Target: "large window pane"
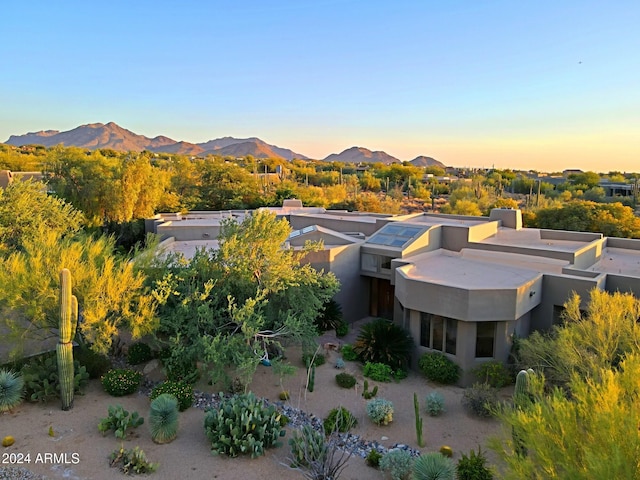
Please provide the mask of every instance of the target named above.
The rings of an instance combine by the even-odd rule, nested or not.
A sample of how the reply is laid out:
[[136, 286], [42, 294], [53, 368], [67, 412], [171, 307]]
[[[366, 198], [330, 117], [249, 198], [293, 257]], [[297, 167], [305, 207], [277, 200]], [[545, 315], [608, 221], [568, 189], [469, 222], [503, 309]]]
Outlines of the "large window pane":
[[431, 334], [431, 329], [430, 314], [421, 312], [421, 320], [420, 341], [420, 345], [424, 347], [431, 348], [431, 342], [430, 344]]
[[434, 315], [431, 320], [432, 326], [432, 349], [442, 351], [443, 349], [444, 326], [443, 317], [438, 316]]
[[457, 332], [457, 321], [450, 318], [446, 320], [446, 345], [445, 349], [447, 353], [455, 355], [456, 354]]
[[494, 345], [496, 326], [496, 322], [478, 322], [476, 325], [477, 330], [476, 341], [476, 357], [482, 357], [486, 358], [490, 357], [494, 357]]

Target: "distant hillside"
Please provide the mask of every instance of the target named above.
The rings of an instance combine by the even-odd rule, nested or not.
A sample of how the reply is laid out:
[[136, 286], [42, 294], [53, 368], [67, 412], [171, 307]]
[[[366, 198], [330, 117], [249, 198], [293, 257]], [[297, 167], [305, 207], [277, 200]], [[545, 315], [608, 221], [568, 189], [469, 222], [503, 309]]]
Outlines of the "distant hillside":
[[325, 158], [324, 161], [331, 162], [358, 163], [364, 162], [371, 163], [381, 162], [386, 164], [399, 162], [398, 159], [382, 151], [372, 151], [362, 147], [356, 147], [354, 146], [338, 154], [332, 154]]
[[[195, 144], [183, 141], [177, 141], [165, 136], [159, 136], [152, 138], [137, 134], [121, 127], [112, 121], [106, 124], [98, 123], [83, 125], [68, 131], [46, 130], [19, 135], [12, 135], [5, 143], [13, 146], [36, 145], [51, 147], [59, 144], [89, 149], [110, 149], [118, 151], [147, 151], [195, 156], [205, 156], [211, 154], [220, 156], [243, 157], [250, 155], [256, 158], [278, 158], [290, 161], [294, 159], [308, 160], [309, 157], [288, 149], [269, 144], [256, 137], [238, 138], [228, 136]], [[329, 162], [359, 163], [398, 163], [400, 160], [382, 151], [372, 151], [366, 148], [353, 146], [338, 154], [331, 154], [323, 160]], [[444, 164], [430, 157], [420, 156], [410, 162], [418, 166], [429, 166], [434, 165], [445, 168]]]
[[244, 139], [238, 139], [231, 137], [225, 137], [198, 144], [174, 140], [164, 136], [159, 136], [152, 138], [136, 134], [111, 122], [106, 124], [98, 123], [83, 125], [71, 130], [63, 132], [52, 130], [28, 133], [24, 135], [12, 135], [5, 143], [16, 146], [34, 144], [49, 147], [61, 144], [65, 146], [73, 146], [89, 149], [112, 149], [118, 151], [139, 151], [146, 150], [157, 152], [201, 156], [209, 154], [240, 157], [248, 155], [260, 158], [304, 159], [308, 157], [288, 149], [270, 145], [256, 137]]
[[225, 137], [213, 140], [203, 143], [197, 144], [204, 149], [205, 154], [211, 154], [225, 156], [241, 157], [251, 155], [256, 158], [282, 158], [290, 161], [294, 159], [307, 159], [309, 158], [292, 150], [271, 145], [255, 137], [244, 139], [239, 139], [231, 137]]
[[439, 167], [444, 169], [447, 167], [443, 163], [431, 157], [423, 156], [419, 156], [409, 162], [415, 166], [421, 167], [434, 166]]
[[60, 144], [90, 149], [99, 149], [104, 148], [122, 151], [141, 151], [146, 149], [154, 151], [176, 143], [176, 141], [164, 136], [159, 136], [152, 139], [132, 132], [121, 127], [111, 121], [107, 124], [97, 123], [80, 126], [68, 131], [62, 132], [51, 130], [28, 133], [24, 135], [12, 135], [6, 143], [11, 145], [18, 146], [30, 144], [37, 144], [49, 147]]

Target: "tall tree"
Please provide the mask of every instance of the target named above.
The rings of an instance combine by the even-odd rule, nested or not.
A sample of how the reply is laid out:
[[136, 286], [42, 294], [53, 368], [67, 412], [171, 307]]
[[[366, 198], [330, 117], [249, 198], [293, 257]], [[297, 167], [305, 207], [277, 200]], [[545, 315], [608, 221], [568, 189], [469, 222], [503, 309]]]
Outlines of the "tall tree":
[[302, 256], [309, 250], [299, 251], [285, 248], [285, 243], [291, 230], [287, 220], [278, 220], [271, 212], [259, 211], [239, 222], [231, 220], [224, 223], [219, 238], [219, 249], [215, 251], [200, 251], [187, 263], [176, 257], [165, 260], [163, 267], [155, 270], [157, 275], [153, 279], [157, 298], [163, 300], [160, 308], [161, 326], [159, 332], [171, 341], [175, 362], [187, 359], [207, 362], [211, 378], [216, 381], [225, 378], [224, 365], [236, 365], [243, 379], [248, 381], [270, 345], [279, 346], [281, 341], [286, 338], [298, 342], [309, 342], [316, 334], [313, 322], [325, 303], [337, 291], [338, 281], [332, 274], [317, 271], [308, 264], [301, 264]]

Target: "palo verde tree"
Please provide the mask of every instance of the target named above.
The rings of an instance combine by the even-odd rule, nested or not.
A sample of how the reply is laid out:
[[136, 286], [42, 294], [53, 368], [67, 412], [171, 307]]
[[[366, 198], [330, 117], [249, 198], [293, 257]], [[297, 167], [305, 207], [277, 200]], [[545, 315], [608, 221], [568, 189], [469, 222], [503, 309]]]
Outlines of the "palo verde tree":
[[161, 301], [159, 334], [170, 341], [172, 356], [176, 361], [187, 358], [193, 363], [197, 361], [208, 363], [212, 381], [227, 380], [221, 365], [236, 365], [239, 377], [247, 384], [259, 362], [266, 359], [270, 351], [281, 349], [281, 342], [284, 338], [301, 343], [310, 342], [316, 334], [314, 320], [325, 304], [338, 289], [338, 282], [333, 274], [315, 271], [309, 264], [300, 263], [303, 257], [313, 246], [301, 251], [284, 248], [291, 229], [287, 221], [276, 219], [275, 215], [267, 211], [258, 211], [239, 222], [232, 218], [222, 224], [218, 250], [199, 251], [190, 261], [175, 257], [168, 257], [151, 271], [156, 297]]
[[507, 431], [518, 431], [517, 442], [507, 435], [500, 439], [494, 439], [492, 445], [506, 465], [505, 478], [524, 478], [537, 479], [560, 478], [637, 478], [640, 470], [640, 437], [638, 433], [640, 414], [637, 404], [640, 393], [640, 328], [637, 321], [640, 315], [640, 300], [629, 294], [608, 293], [593, 289], [586, 313], [580, 313], [580, 299], [576, 294], [566, 303], [566, 322], [546, 338], [546, 345], [541, 336], [532, 343], [527, 339], [522, 342], [521, 351], [535, 369], [542, 371], [553, 387], [548, 394], [539, 393], [528, 405], [505, 409], [498, 414]]

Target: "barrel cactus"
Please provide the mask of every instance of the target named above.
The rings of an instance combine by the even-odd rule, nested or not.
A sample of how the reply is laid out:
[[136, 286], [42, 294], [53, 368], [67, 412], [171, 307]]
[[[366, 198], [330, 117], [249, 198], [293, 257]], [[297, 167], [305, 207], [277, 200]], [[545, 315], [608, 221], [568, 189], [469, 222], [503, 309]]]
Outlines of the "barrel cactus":
[[10, 370], [0, 369], [0, 412], [5, 412], [10, 410], [20, 404], [23, 398], [24, 390], [24, 381], [22, 376]]
[[71, 274], [69, 270], [65, 268], [60, 273], [60, 309], [59, 332], [59, 342], [56, 347], [57, 356], [58, 372], [62, 405], [62, 410], [68, 410], [73, 407], [74, 391], [74, 373], [73, 350], [72, 340], [74, 336], [78, 318], [78, 304], [77, 299], [72, 293], [72, 285]]

